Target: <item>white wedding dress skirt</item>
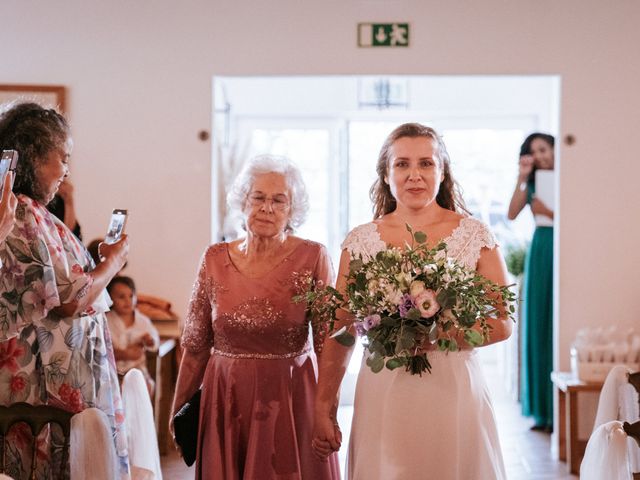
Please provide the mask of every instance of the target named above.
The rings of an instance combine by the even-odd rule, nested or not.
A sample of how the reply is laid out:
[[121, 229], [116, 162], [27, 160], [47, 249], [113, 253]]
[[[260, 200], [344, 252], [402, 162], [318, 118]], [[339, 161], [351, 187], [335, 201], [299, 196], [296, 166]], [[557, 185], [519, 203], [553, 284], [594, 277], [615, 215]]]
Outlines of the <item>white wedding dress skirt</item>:
[[484, 376], [475, 351], [468, 350], [460, 352], [430, 352], [428, 357], [432, 366], [432, 374], [412, 375], [401, 368], [391, 371], [386, 369], [376, 374], [363, 361], [356, 388], [354, 412], [347, 464], [347, 478], [354, 480], [414, 480], [423, 479], [446, 480], [481, 480], [506, 479], [504, 465], [492, 405]]

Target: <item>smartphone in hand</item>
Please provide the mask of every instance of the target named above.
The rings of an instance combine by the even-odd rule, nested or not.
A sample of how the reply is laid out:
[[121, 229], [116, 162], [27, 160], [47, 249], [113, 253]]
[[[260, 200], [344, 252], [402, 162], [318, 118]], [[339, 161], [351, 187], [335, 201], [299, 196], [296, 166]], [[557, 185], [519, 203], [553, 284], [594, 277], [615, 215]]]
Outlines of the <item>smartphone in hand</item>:
[[19, 156], [18, 152], [15, 150], [3, 150], [0, 159], [0, 196], [2, 191], [6, 175], [7, 175], [9, 171], [15, 172]]
[[127, 210], [119, 209], [114, 209], [112, 213], [106, 237], [105, 238], [104, 243], [108, 244], [112, 244], [117, 242], [121, 237], [124, 231], [128, 215]]

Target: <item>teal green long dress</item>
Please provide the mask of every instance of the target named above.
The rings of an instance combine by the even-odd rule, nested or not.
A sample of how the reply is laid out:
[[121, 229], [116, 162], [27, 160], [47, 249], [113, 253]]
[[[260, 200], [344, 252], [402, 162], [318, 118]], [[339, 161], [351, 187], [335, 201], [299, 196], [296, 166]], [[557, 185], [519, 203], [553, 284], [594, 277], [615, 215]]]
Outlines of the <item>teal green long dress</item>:
[[[521, 387], [522, 413], [526, 416], [533, 417], [535, 426], [550, 429], [553, 425], [553, 391], [550, 376], [553, 366], [553, 227], [537, 226], [525, 262], [522, 308], [521, 312], [522, 330], [522, 364]], [[531, 203], [533, 184], [529, 184], [528, 203]]]

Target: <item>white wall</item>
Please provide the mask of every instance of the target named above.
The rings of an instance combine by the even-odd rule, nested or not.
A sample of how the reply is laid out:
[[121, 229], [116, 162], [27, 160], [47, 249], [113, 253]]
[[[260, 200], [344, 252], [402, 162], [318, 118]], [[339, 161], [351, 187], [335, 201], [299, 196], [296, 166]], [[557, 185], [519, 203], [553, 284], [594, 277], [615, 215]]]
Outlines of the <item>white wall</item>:
[[[109, 210], [115, 206], [131, 209], [130, 232], [133, 244], [129, 269], [144, 291], [172, 298], [180, 312], [184, 312], [199, 255], [209, 240], [211, 147], [197, 139], [197, 131], [211, 127], [211, 75], [368, 74], [556, 74], [562, 77], [561, 133], [576, 135], [575, 146], [560, 146], [559, 313], [559, 366], [568, 369], [568, 347], [578, 327], [612, 321], [628, 326], [639, 325], [640, 295], [636, 274], [640, 261], [640, 203], [637, 128], [640, 109], [640, 61], [638, 57], [640, 3], [634, 0], [505, 1], [501, 0], [434, 2], [419, 0], [322, 1], [284, 0], [235, 2], [224, 0], [93, 2], [74, 0], [51, 2], [3, 0], [0, 36], [0, 83], [65, 84], [69, 89], [69, 113], [76, 143], [72, 168], [79, 202], [79, 213], [87, 239], [104, 234]], [[411, 21], [411, 47], [407, 49], [359, 49], [356, 45], [356, 23], [374, 21]]]

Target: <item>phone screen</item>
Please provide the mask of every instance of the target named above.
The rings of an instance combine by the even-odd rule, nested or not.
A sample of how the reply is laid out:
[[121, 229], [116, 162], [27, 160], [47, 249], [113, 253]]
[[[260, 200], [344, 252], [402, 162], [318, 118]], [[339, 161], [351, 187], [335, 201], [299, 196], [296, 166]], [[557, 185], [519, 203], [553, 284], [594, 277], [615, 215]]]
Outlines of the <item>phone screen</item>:
[[0, 161], [0, 175], [3, 179], [5, 175], [6, 175], [10, 168], [11, 160], [10, 158], [1, 158]]
[[110, 244], [117, 242], [120, 238], [124, 230], [125, 225], [127, 217], [127, 210], [114, 209], [112, 213], [106, 237], [105, 238], [105, 243]]
[[9, 171], [12, 160], [12, 158], [4, 155], [0, 159], [0, 196], [2, 192], [4, 185], [5, 177]]
[[11, 170], [15, 170], [16, 168], [19, 156], [18, 152], [15, 150], [3, 150], [2, 153], [1, 159], [4, 160], [8, 160], [10, 165], [9, 164], [9, 169]]

